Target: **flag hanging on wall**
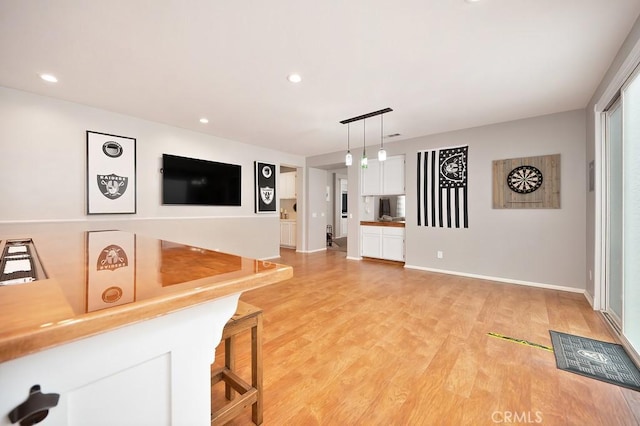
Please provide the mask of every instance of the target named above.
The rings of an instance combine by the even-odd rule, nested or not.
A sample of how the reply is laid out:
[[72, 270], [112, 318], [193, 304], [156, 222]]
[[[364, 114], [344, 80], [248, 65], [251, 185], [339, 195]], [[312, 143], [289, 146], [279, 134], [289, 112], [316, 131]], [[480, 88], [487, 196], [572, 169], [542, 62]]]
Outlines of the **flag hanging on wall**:
[[467, 165], [468, 146], [421, 151], [417, 152], [417, 196], [418, 200], [417, 211], [417, 226], [423, 226], [457, 228], [468, 228]]

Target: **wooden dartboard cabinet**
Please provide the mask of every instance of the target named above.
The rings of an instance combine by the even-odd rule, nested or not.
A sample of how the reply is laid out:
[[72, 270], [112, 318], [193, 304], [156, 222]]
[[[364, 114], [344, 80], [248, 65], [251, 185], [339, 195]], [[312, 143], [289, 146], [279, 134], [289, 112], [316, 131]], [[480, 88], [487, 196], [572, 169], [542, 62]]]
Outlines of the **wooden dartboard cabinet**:
[[560, 154], [497, 160], [493, 160], [493, 208], [498, 209], [560, 209]]

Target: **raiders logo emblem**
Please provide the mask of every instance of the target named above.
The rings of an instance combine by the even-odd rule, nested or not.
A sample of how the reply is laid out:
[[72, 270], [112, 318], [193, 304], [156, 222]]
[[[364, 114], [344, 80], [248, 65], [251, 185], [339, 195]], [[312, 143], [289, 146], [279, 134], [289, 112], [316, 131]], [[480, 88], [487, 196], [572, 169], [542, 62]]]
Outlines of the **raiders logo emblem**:
[[269, 179], [270, 178], [272, 174], [272, 170], [270, 166], [266, 165], [262, 167], [262, 174], [265, 178]]
[[128, 182], [128, 178], [120, 176], [113, 174], [107, 175], [103, 175], [99, 174], [97, 177], [97, 183], [99, 187], [101, 192], [106, 198], [111, 199], [116, 199], [122, 196], [125, 192], [127, 188]]
[[261, 187], [260, 190], [260, 195], [261, 199], [264, 203], [268, 205], [272, 203], [274, 194], [274, 188], [266, 187]]
[[588, 360], [601, 364], [609, 364], [610, 359], [604, 354], [597, 352], [581, 349], [577, 351], [578, 355]]
[[116, 269], [128, 266], [128, 261], [127, 256], [125, 252], [120, 246], [112, 244], [103, 249], [97, 261], [97, 271], [106, 270], [116, 270]]
[[442, 177], [450, 181], [458, 183], [464, 181], [466, 174], [466, 168], [464, 160], [464, 156], [461, 152], [448, 157], [441, 163], [440, 170]]

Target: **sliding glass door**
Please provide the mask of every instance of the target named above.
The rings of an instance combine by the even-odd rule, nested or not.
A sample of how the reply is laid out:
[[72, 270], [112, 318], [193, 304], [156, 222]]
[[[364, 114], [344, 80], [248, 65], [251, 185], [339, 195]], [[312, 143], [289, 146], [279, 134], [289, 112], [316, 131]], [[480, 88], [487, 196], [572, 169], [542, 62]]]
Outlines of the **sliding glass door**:
[[638, 69], [622, 90], [623, 126], [623, 334], [639, 354], [640, 352], [640, 76]]
[[605, 311], [614, 323], [621, 331], [623, 337], [634, 349], [636, 353], [640, 353], [640, 75], [640, 70], [637, 70], [620, 91], [620, 98], [605, 112], [606, 160], [606, 200], [607, 204], [606, 245], [606, 292]]

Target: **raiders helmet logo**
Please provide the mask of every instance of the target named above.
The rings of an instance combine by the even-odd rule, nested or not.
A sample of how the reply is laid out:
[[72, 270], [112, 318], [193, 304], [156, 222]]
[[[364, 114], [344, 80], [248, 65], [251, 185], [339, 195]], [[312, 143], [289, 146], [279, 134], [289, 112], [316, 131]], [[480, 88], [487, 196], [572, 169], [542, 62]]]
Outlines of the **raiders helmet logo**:
[[99, 187], [101, 192], [106, 198], [111, 199], [116, 199], [122, 196], [125, 192], [127, 188], [128, 182], [128, 178], [120, 176], [113, 174], [107, 175], [103, 175], [99, 174], [97, 177], [97, 183]]
[[266, 165], [262, 167], [262, 174], [265, 178], [269, 179], [270, 178], [272, 174], [272, 170], [270, 166]]
[[97, 271], [106, 270], [114, 270], [119, 268], [128, 266], [128, 261], [126, 253], [120, 246], [112, 244], [103, 249], [97, 261]]
[[118, 143], [114, 141], [108, 141], [103, 144], [102, 149], [104, 154], [112, 158], [116, 158], [122, 155], [123, 151], [123, 150], [122, 146]]
[[271, 188], [267, 186], [268, 187], [260, 187], [260, 195], [261, 199], [264, 203], [268, 205], [272, 203], [274, 194], [274, 188]]
[[118, 301], [122, 296], [123, 295], [123, 291], [120, 287], [114, 286], [107, 288], [102, 294], [102, 300], [106, 303], [114, 303]]

